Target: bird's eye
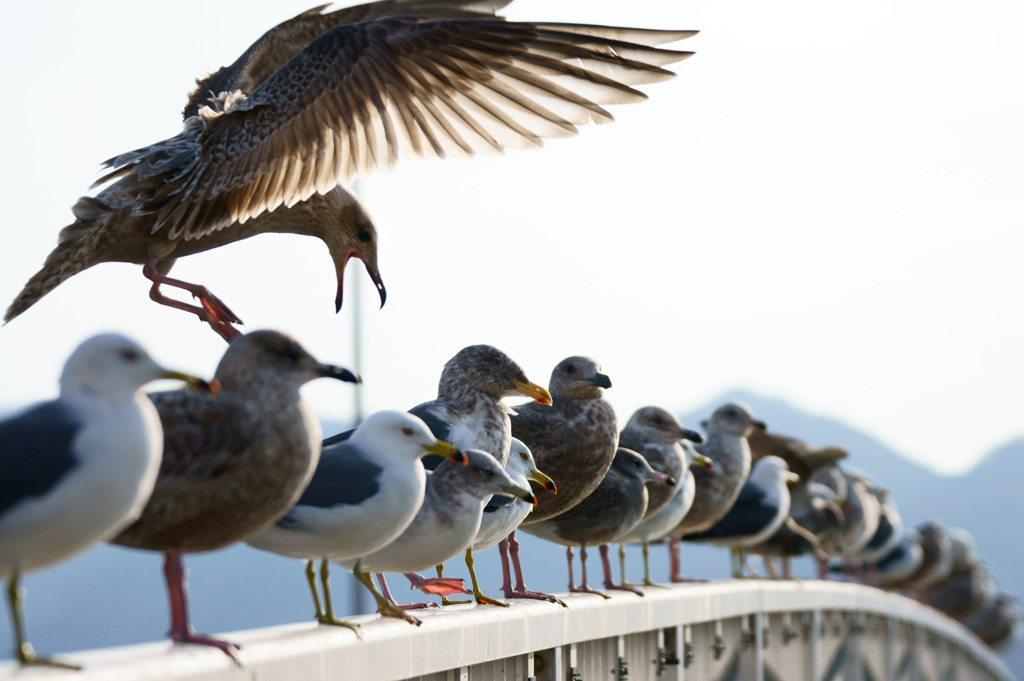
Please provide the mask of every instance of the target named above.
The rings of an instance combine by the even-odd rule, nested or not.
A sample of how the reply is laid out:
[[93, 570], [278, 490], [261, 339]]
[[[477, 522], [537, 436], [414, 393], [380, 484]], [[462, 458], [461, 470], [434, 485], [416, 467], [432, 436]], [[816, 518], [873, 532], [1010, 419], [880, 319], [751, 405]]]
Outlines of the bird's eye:
[[366, 228], [362, 228], [358, 231], [357, 238], [362, 242], [368, 242], [372, 240], [372, 235], [370, 231]]
[[120, 356], [125, 360], [129, 362], [134, 362], [140, 360], [140, 355], [135, 349], [125, 348], [120, 351]]
[[402, 433], [407, 436], [411, 436], [414, 434], [414, 430], [412, 428], [408, 427], [403, 427], [402, 429]]
[[286, 346], [284, 354], [286, 359], [290, 362], [295, 363], [299, 361], [301, 356], [301, 352], [298, 346], [294, 344], [290, 344]]
[[491, 366], [494, 367], [500, 367], [501, 365], [501, 360], [498, 358], [492, 358], [490, 361]]
[[527, 460], [528, 458], [527, 454], [524, 452], [522, 452], [521, 455], [520, 455], [523, 460]]
[[566, 372], [570, 374], [574, 373], [576, 368], [572, 365], [568, 365], [566, 368]]

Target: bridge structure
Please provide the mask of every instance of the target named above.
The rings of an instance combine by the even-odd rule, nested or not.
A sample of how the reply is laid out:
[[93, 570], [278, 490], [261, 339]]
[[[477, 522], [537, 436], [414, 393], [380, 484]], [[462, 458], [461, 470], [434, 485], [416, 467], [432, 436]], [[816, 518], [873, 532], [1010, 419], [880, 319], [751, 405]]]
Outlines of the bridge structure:
[[241, 646], [239, 667], [214, 648], [156, 643], [84, 652], [60, 657], [83, 666], [80, 672], [43, 668], [19, 669], [13, 662], [0, 663], [0, 679], [98, 681], [394, 681], [410, 679], [421, 681], [944, 681], [982, 680], [1009, 681], [1015, 678], [1000, 658], [959, 623], [907, 597], [856, 584], [835, 582], [740, 580], [646, 588], [644, 597], [616, 591], [608, 601], [591, 594], [566, 595], [567, 609], [547, 602], [513, 601], [510, 608], [464, 605], [422, 612], [423, 625], [416, 628], [403, 621], [367, 616], [353, 618], [362, 625], [363, 639], [346, 629], [308, 622], [225, 634]]

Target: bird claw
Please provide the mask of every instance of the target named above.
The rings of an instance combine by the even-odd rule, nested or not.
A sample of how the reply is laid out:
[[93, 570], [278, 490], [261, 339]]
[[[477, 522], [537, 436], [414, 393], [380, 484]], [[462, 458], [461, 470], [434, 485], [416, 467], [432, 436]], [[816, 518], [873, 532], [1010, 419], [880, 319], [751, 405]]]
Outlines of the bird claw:
[[510, 607], [510, 604], [489, 597], [481, 593], [474, 594], [476, 604], [483, 605], [491, 605], [503, 607]]
[[596, 595], [600, 596], [606, 600], [611, 598], [610, 596], [604, 593], [590, 588], [585, 586], [578, 587], [574, 586], [569, 589], [571, 593], [587, 593]]
[[220, 324], [230, 324], [234, 323], [243, 324], [242, 320], [216, 296], [209, 291], [205, 286], [200, 286], [191, 292], [194, 297], [198, 299], [203, 309], [212, 320]]
[[643, 598], [646, 595], [640, 589], [630, 585], [623, 583], [625, 584], [620, 585], [605, 583], [604, 586], [606, 589], [613, 590], [621, 590], [630, 592], [635, 594]]
[[688, 578], [678, 575], [672, 575], [670, 578], [670, 582], [675, 583], [702, 583], [707, 581], [707, 580]]
[[359, 625], [325, 615], [317, 615], [317, 621], [321, 624], [347, 628], [353, 631], [359, 639], [363, 639], [363, 634]]
[[16, 650], [18, 662], [24, 666], [43, 666], [74, 671], [79, 671], [83, 668], [78, 665], [67, 663], [45, 656], [37, 656], [30, 644], [24, 643]]
[[397, 605], [395, 606], [404, 610], [427, 609], [436, 609], [440, 607], [439, 605], [433, 602], [415, 602], [417, 603], [412, 603]]
[[234, 661], [237, 666], [242, 667], [241, 663], [235, 652], [241, 649], [239, 645], [224, 640], [218, 639], [205, 635], [189, 632], [187, 633], [172, 633], [171, 638], [176, 643], [185, 643], [209, 646], [219, 649]]
[[566, 604], [555, 596], [545, 593], [526, 590], [518, 590], [510, 589], [504, 591], [505, 597], [510, 599], [513, 598], [519, 598], [541, 600], [553, 603], [557, 603], [563, 607], [568, 608]]
[[413, 609], [415, 605], [427, 605], [425, 604], [414, 604], [411, 606], [399, 606], [385, 601], [379, 605], [378, 609], [380, 614], [385, 617], [390, 617], [404, 620], [418, 627], [423, 623], [419, 619], [411, 615], [404, 610], [409, 609]]

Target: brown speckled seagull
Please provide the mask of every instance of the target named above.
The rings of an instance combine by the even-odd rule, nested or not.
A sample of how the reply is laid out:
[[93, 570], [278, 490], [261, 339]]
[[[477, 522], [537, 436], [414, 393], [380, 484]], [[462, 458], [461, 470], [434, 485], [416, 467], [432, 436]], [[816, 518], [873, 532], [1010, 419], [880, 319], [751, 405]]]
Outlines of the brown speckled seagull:
[[171, 604], [171, 640], [215, 646], [234, 658], [235, 645], [193, 632], [188, 617], [182, 554], [218, 549], [253, 536], [274, 523], [296, 503], [316, 469], [321, 449], [320, 425], [311, 407], [300, 398], [299, 387], [320, 376], [358, 383], [358, 378], [351, 371], [318, 362], [294, 340], [275, 331], [254, 331], [232, 341], [214, 373], [221, 386], [220, 395], [183, 390], [151, 394], [164, 430], [164, 454], [155, 488], [140, 517], [111, 541], [127, 547], [164, 552], [164, 571]]
[[[553, 401], [552, 408], [543, 410], [528, 404], [517, 408], [517, 414], [512, 417], [512, 434], [530, 447], [537, 464], [558, 486], [557, 496], [543, 494], [538, 486], [535, 490], [539, 504], [519, 527], [533, 535], [532, 526], [555, 517], [575, 506], [593, 492], [605, 477], [616, 455], [619, 436], [615, 412], [611, 404], [604, 399], [604, 390], [611, 387], [611, 381], [594, 358], [582, 356], [572, 356], [560, 361], [552, 371], [549, 388]], [[522, 580], [517, 541], [513, 532], [508, 541], [508, 548], [517, 577], [515, 590], [505, 584], [506, 596], [554, 600], [552, 596], [527, 590]]]
[[[437, 438], [463, 449], [477, 449], [488, 452], [503, 466], [507, 463], [512, 441], [510, 416], [513, 412], [503, 399], [519, 395], [528, 397], [547, 410], [553, 401], [550, 393], [542, 387], [529, 381], [522, 367], [500, 349], [482, 344], [465, 347], [446, 363], [439, 381], [437, 398], [408, 410], [423, 420]], [[426, 579], [415, 573], [406, 573], [414, 587], [442, 596], [442, 603], [447, 604], [450, 593], [463, 593], [460, 580], [444, 579], [442, 565], [437, 565], [437, 578]], [[474, 595], [478, 603], [505, 605], [499, 601], [485, 596], [475, 588]], [[423, 460], [428, 469], [433, 469], [442, 461], [439, 457], [429, 456]], [[465, 561], [475, 584], [476, 578], [470, 548]]]
[[[608, 544], [628, 532], [641, 521], [648, 503], [647, 481], [655, 481], [674, 487], [676, 480], [665, 474], [654, 470], [640, 454], [620, 446], [614, 455], [612, 465], [593, 491], [577, 504], [565, 512], [551, 519], [525, 528], [530, 534], [567, 547], [567, 556], [570, 592], [590, 593], [609, 598], [606, 594], [589, 588], [587, 578], [587, 546], [600, 546], [605, 588], [631, 591], [642, 596], [642, 592], [626, 585], [616, 585], [612, 578], [608, 555]], [[581, 571], [581, 585], [575, 586], [573, 575], [573, 546], [580, 547]]]
[[[204, 287], [167, 277], [175, 259], [266, 232], [298, 233], [324, 239], [334, 261], [339, 283], [334, 305], [340, 308], [342, 274], [348, 258], [362, 258], [384, 304], [385, 292], [376, 265], [376, 242], [371, 218], [343, 185], [376, 169], [393, 167], [399, 156], [437, 158], [502, 152], [507, 148], [540, 146], [543, 139], [574, 134], [581, 124], [613, 120], [602, 105], [642, 101], [646, 95], [631, 86], [664, 80], [675, 75], [662, 67], [692, 54], [655, 47], [692, 36], [694, 31], [665, 31], [567, 24], [508, 22], [489, 15], [504, 2], [404, 2], [375, 3], [354, 13], [311, 10], [263, 35], [239, 60], [200, 82], [186, 107], [184, 129], [178, 135], [108, 160], [109, 171], [97, 184], [117, 180], [94, 197], [84, 197], [72, 208], [77, 221], [60, 231], [59, 244], [6, 311], [5, 322], [14, 318], [67, 278], [98, 263], [112, 261], [142, 264], [154, 301], [195, 314], [227, 340], [236, 336], [237, 315]], [[184, 289], [200, 302], [196, 306], [168, 298], [159, 290], [162, 285]]]
[[713, 468], [692, 468], [696, 483], [696, 494], [690, 510], [679, 525], [670, 534], [671, 581], [685, 581], [679, 573], [678, 541], [680, 537], [709, 529], [725, 516], [734, 504], [750, 473], [752, 462], [747, 437], [756, 429], [766, 429], [764, 422], [757, 420], [748, 406], [737, 401], [723, 405], [714, 411], [708, 424], [706, 442], [696, 447], [698, 452], [708, 457], [714, 464]]

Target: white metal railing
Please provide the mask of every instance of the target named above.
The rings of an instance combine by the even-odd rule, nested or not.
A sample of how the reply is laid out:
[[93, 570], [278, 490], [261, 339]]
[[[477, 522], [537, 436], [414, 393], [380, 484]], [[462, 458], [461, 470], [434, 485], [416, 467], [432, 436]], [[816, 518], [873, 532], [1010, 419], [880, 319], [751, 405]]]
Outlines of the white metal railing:
[[242, 645], [239, 668], [218, 650], [158, 643], [100, 650], [62, 656], [85, 667], [75, 673], [44, 668], [20, 669], [12, 663], [0, 663], [0, 679], [72, 679], [76, 681], [180, 680], [199, 681], [388, 681], [413, 678], [428, 681], [691, 681], [738, 679], [758, 681], [822, 681], [826, 679], [889, 679], [895, 681], [959, 681], [963, 679], [1014, 679], [1002, 661], [958, 623], [908, 598], [850, 583], [742, 580], [645, 589], [646, 597], [617, 592], [608, 602], [594, 595], [563, 595], [570, 608], [534, 601], [514, 601], [512, 607], [454, 606], [422, 614], [422, 627], [369, 615], [354, 619], [363, 624], [364, 640], [358, 640], [350, 630], [304, 623], [225, 634]]

